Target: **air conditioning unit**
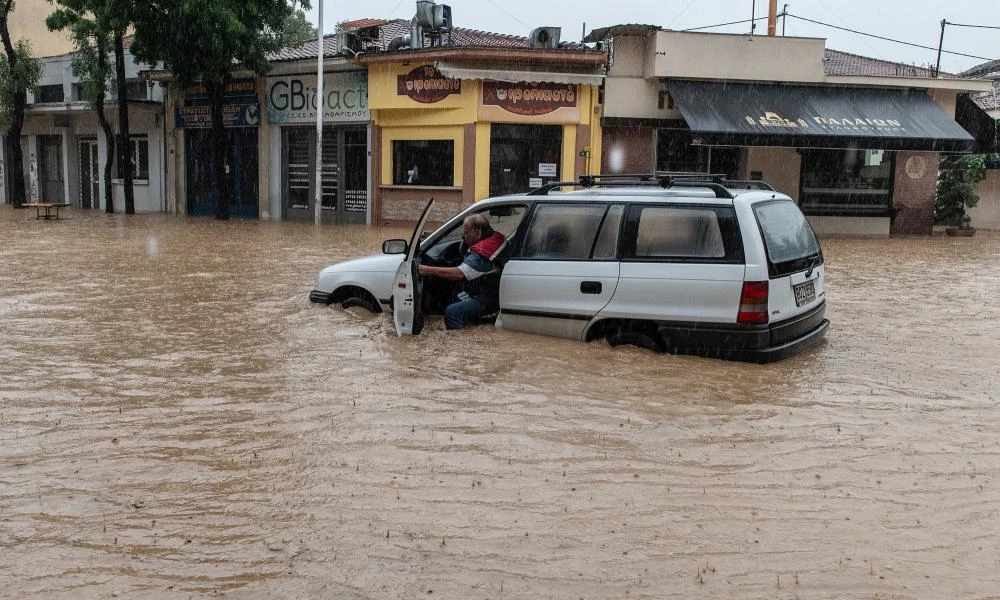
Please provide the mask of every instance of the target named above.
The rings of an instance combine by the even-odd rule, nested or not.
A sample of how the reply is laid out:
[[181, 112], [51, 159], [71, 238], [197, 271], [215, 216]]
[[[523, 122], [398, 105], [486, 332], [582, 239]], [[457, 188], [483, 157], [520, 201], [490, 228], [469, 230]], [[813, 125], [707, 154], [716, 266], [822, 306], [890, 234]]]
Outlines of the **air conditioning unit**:
[[348, 54], [352, 55], [360, 53], [362, 50], [362, 44], [360, 38], [355, 33], [346, 31], [337, 32], [337, 53], [344, 55]]
[[561, 31], [561, 27], [538, 27], [531, 31], [529, 35], [529, 41], [533, 48], [558, 48], [560, 41]]

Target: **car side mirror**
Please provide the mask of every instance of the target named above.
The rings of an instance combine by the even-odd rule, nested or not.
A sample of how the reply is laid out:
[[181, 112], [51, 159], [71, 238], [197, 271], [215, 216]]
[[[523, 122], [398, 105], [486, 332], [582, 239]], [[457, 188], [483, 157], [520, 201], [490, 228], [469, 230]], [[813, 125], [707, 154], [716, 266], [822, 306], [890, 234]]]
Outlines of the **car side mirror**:
[[382, 247], [383, 254], [405, 254], [408, 250], [407, 246], [408, 244], [406, 240], [402, 239], [390, 239], [384, 241]]

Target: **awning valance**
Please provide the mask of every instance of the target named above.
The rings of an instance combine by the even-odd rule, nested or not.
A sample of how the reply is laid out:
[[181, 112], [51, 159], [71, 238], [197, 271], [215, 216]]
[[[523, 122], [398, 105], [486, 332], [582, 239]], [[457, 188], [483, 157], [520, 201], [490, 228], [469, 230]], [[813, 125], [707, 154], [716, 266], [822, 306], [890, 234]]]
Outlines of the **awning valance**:
[[974, 138], [952, 119], [924, 91], [872, 88], [822, 87], [681, 80], [666, 81], [666, 86], [698, 143], [712, 145], [781, 146], [794, 147], [851, 148], [939, 151], [972, 151]]
[[509, 70], [490, 68], [480, 68], [472, 66], [454, 64], [441, 61], [436, 66], [440, 73], [446, 77], [461, 79], [472, 79], [491, 80], [515, 83], [523, 81], [528, 82], [544, 82], [568, 84], [600, 85], [605, 77], [602, 73], [584, 73], [550, 72], [519, 70]]

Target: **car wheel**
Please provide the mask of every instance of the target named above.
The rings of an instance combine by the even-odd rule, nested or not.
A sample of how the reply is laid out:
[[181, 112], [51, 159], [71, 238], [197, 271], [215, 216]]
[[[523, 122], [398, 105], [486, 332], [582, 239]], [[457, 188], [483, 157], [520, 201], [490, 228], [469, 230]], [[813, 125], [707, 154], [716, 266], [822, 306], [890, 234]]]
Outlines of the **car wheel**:
[[618, 332], [611, 335], [607, 338], [609, 344], [613, 346], [630, 345], [656, 352], [661, 351], [661, 346], [652, 336], [638, 332]]
[[351, 296], [341, 302], [342, 308], [346, 309], [354, 307], [362, 307], [373, 313], [378, 312], [377, 307], [368, 299], [357, 296]]

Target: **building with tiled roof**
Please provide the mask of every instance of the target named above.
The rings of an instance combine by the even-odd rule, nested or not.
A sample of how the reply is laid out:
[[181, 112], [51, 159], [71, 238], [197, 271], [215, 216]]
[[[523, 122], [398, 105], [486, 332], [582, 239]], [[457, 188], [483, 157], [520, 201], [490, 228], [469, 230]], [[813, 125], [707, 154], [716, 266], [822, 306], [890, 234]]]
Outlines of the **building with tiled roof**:
[[[321, 206], [321, 220], [339, 222], [401, 223], [416, 220], [429, 193], [435, 197], [436, 209], [430, 220], [439, 221], [478, 199], [503, 193], [524, 192], [558, 178], [574, 178], [597, 171], [600, 158], [600, 92], [608, 55], [603, 50], [561, 40], [559, 28], [539, 27], [526, 36], [497, 33], [461, 27], [461, 15], [442, 5], [418, 1], [415, 19], [363, 19], [338, 23], [338, 32], [323, 37], [325, 118], [330, 130], [323, 135], [324, 161], [336, 164], [322, 185], [331, 197]], [[315, 123], [316, 69], [319, 41], [313, 40], [271, 54], [272, 71], [262, 85], [268, 106], [265, 113], [271, 155], [267, 165], [283, 165], [267, 178], [272, 199], [267, 214], [292, 219], [313, 219], [315, 185], [306, 170], [316, 161]], [[364, 177], [358, 180], [355, 164], [365, 164]], [[436, 13], [431, 22], [424, 12], [430, 6]], [[366, 145], [354, 142], [363, 131]]]
[[875, 235], [931, 233], [939, 153], [976, 150], [980, 141], [956, 121], [956, 108], [967, 94], [990, 91], [989, 83], [979, 79], [935, 73], [933, 69], [828, 49], [821, 38], [776, 37], [673, 31], [647, 25], [627, 24], [596, 29], [584, 40], [610, 48], [609, 68], [604, 85], [602, 172], [698, 171], [745, 179], [761, 178], [796, 200], [818, 232]]
[[1000, 118], [1000, 83], [1000, 59], [986, 62], [964, 71], [959, 75], [962, 77], [990, 79], [993, 83], [991, 90], [971, 95], [971, 99], [983, 110], [987, 112], [992, 118], [996, 119]]

